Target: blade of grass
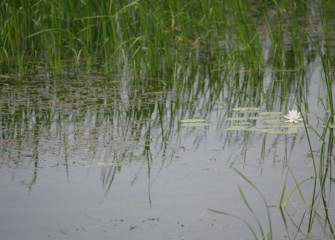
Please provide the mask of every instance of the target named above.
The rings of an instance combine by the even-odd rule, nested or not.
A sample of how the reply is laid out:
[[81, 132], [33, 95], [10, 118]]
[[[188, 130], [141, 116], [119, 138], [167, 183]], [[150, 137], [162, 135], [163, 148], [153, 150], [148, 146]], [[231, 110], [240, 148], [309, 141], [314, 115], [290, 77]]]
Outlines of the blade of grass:
[[248, 202], [246, 197], [243, 192], [242, 188], [239, 186], [238, 185], [238, 189], [245, 205], [246, 205], [248, 209], [252, 214], [256, 220], [260, 231], [261, 233], [261, 238], [264, 239], [265, 239], [265, 235], [263, 229], [263, 228], [259, 219], [253, 210]]
[[256, 234], [252, 227], [251, 226], [247, 221], [240, 217], [226, 212], [212, 209], [208, 209], [208, 211], [215, 213], [221, 214], [231, 217], [235, 218], [239, 220], [245, 224], [248, 228], [252, 234], [253, 238], [256, 240], [258, 240], [259, 239]]
[[270, 213], [268, 207], [268, 205], [265, 198], [258, 188], [243, 174], [238, 170], [235, 168], [233, 168], [235, 172], [236, 172], [250, 185], [255, 189], [260, 196], [266, 208], [267, 218], [268, 218], [269, 230], [270, 239], [272, 239], [272, 225]]

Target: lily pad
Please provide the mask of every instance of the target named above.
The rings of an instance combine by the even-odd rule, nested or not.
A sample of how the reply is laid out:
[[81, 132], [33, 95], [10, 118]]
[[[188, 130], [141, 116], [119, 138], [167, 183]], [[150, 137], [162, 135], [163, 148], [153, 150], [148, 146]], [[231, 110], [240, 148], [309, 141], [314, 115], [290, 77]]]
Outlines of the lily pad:
[[246, 130], [250, 127], [243, 125], [235, 125], [233, 126], [229, 126], [231, 127], [227, 128], [227, 131], [237, 131]]
[[183, 123], [182, 126], [187, 127], [196, 127], [202, 126], [206, 126], [210, 125], [204, 122], [195, 122], [193, 123]]
[[182, 123], [202, 123], [206, 121], [207, 120], [201, 119], [183, 119], [179, 121]]
[[260, 108], [258, 107], [236, 107], [238, 108], [233, 108], [233, 111], [243, 113], [256, 113], [260, 112]]
[[240, 122], [233, 122], [235, 123], [231, 126], [250, 126], [250, 122], [246, 121], [242, 121]]
[[99, 162], [95, 163], [88, 166], [95, 167], [109, 167], [113, 166], [113, 164], [109, 162]]
[[250, 118], [246, 117], [230, 117], [232, 118], [228, 118], [225, 120], [232, 121], [246, 121]]
[[260, 117], [261, 116], [265, 116], [278, 117], [282, 116], [282, 112], [259, 112]]
[[261, 125], [263, 126], [253, 126], [250, 130], [254, 131], [258, 131], [265, 132], [274, 128], [271, 126], [265, 125]]
[[[231, 125], [226, 131], [256, 131], [265, 133], [278, 134], [290, 134], [297, 133], [299, 128], [305, 127], [302, 123], [288, 123], [282, 118], [284, 113], [280, 112], [259, 112], [260, 108], [247, 107], [249, 108], [234, 108], [233, 111], [240, 113], [256, 113], [255, 116], [235, 117], [227, 118], [226, 120], [230, 121]], [[257, 120], [253, 125], [255, 126], [250, 126], [252, 120]]]
[[276, 119], [264, 119], [264, 122], [271, 125], [276, 125], [285, 124], [285, 121], [284, 120]]
[[273, 117], [267, 116], [252, 116], [254, 117], [249, 117], [250, 120], [263, 120], [263, 121], [270, 118], [271, 119], [273, 119]]
[[298, 124], [294, 123], [285, 123], [281, 126], [287, 128], [303, 128], [304, 126], [304, 124], [302, 123], [296, 123]]
[[183, 119], [179, 121], [182, 123], [182, 126], [190, 127], [207, 126], [209, 125], [207, 124], [205, 119]]
[[278, 134], [276, 135], [280, 134], [278, 135], [283, 134], [294, 134], [298, 132], [298, 129], [296, 128], [290, 128], [292, 129], [287, 129], [283, 130], [279, 129], [272, 129], [265, 131], [264, 132], [272, 134]]

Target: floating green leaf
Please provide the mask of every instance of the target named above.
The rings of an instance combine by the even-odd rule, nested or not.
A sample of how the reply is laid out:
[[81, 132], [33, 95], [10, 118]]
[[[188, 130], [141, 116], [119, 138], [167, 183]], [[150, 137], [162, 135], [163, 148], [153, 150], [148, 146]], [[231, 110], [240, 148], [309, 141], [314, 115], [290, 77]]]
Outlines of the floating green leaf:
[[304, 126], [304, 124], [302, 123], [295, 124], [293, 123], [283, 123], [285, 124], [281, 125], [282, 127], [287, 128], [303, 128]]
[[272, 134], [290, 134], [297, 133], [298, 131], [298, 129], [296, 128], [292, 128], [290, 129], [270, 129], [266, 131], [264, 131], [264, 132]]
[[231, 127], [227, 128], [227, 131], [236, 131], [247, 130], [248, 128], [248, 126], [239, 125], [235, 125], [233, 126], [229, 126]]
[[95, 167], [109, 167], [113, 166], [113, 164], [109, 162], [99, 162], [95, 163], [88, 166]]
[[257, 113], [261, 110], [260, 109], [259, 107], [236, 107], [238, 108], [233, 108], [233, 111], [243, 113]]
[[179, 121], [182, 123], [182, 126], [191, 127], [197, 127], [204, 126], [208, 126], [208, 123], [207, 125], [206, 120], [202, 119], [183, 119]]
[[275, 125], [284, 124], [286, 123], [282, 120], [278, 119], [264, 119], [264, 121], [266, 124]]
[[225, 120], [234, 121], [246, 121], [250, 118], [246, 117], [230, 117], [232, 118], [228, 118]]
[[182, 123], [202, 123], [206, 121], [207, 120], [201, 119], [183, 119], [179, 121]]
[[192, 122], [194, 123], [190, 122], [192, 123], [183, 123], [182, 126], [189, 127], [198, 127], [203, 126], [207, 126], [210, 125], [204, 122]]
[[259, 112], [259, 115], [262, 116], [267, 116], [278, 117], [282, 116], [282, 112]]
[[[285, 122], [282, 118], [282, 112], [256, 112], [254, 111], [259, 110], [259, 108], [234, 108], [233, 110], [240, 113], [246, 112], [251, 113], [253, 110], [256, 116], [235, 117], [227, 118], [232, 124], [226, 131], [257, 131], [266, 133], [277, 134], [288, 134], [297, 133], [298, 129], [305, 126], [301, 123], [295, 124]], [[256, 126], [250, 126], [252, 120], [258, 120]], [[257, 124], [260, 122], [262, 124]]]

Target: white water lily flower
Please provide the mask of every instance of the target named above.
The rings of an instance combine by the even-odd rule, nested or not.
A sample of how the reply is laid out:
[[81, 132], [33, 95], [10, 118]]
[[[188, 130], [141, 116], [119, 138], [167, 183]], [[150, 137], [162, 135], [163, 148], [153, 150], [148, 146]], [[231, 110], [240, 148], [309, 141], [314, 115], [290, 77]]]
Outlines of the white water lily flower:
[[286, 116], [283, 117], [287, 119], [286, 122], [289, 123], [299, 123], [297, 122], [302, 121], [301, 114], [302, 113], [300, 113], [296, 110], [290, 110]]

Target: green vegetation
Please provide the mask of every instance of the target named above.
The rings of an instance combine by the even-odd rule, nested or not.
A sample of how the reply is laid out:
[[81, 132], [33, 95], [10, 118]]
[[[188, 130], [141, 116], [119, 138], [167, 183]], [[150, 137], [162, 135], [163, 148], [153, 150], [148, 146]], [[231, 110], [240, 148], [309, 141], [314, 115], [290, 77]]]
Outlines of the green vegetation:
[[[54, 73], [61, 74], [64, 66], [73, 65], [90, 70], [96, 66], [103, 66], [106, 73], [119, 69], [126, 63], [131, 65], [134, 70], [134, 76], [148, 74], [156, 76], [158, 72], [175, 70], [175, 65], [185, 61], [185, 56], [192, 62], [205, 59], [215, 62], [218, 69], [227, 68], [231, 70], [238, 70], [242, 67], [245, 71], [262, 69], [269, 64], [279, 72], [273, 72], [279, 81], [286, 80], [282, 69], [300, 70], [301, 75], [312, 56], [306, 56], [309, 45], [307, 34], [313, 39], [320, 37], [319, 27], [323, 27], [322, 33], [327, 34], [324, 39], [331, 41], [332, 12], [333, 8], [329, 1], [308, 2], [304, 1], [261, 1], [254, 3], [246, 0], [230, 1], [184, 1], [176, 0], [167, 2], [142, 0], [119, 0], [99, 2], [95, 0], [69, 1], [63, 2], [58, 0], [46, 1], [42, 0], [14, 1], [5, 0], [1, 2], [0, 17], [0, 65], [4, 69], [8, 66], [21, 74], [33, 66], [48, 66]], [[277, 82], [287, 88], [292, 81]], [[272, 45], [265, 54], [263, 46], [267, 44]], [[318, 19], [323, 16], [322, 22]], [[258, 78], [255, 83], [260, 83]], [[331, 51], [327, 49], [329, 56]], [[285, 98], [285, 93], [281, 94]]]
[[[246, 140], [251, 134], [269, 128], [277, 135], [283, 127], [289, 135], [297, 132], [277, 120], [290, 109], [298, 109], [303, 115], [303, 125], [297, 126], [305, 129], [312, 161], [314, 187], [309, 210], [297, 223], [284, 211], [291, 195], [298, 193], [305, 200], [301, 187], [311, 180], [297, 181], [289, 168], [279, 203], [285, 225], [288, 217], [299, 233], [307, 218], [307, 234], [311, 232], [316, 221], [324, 225], [326, 234], [334, 234], [334, 221], [329, 214], [330, 190], [334, 178], [333, 173], [334, 117], [333, 84], [335, 68], [334, 19], [335, 6], [332, 1], [323, 0], [315, 1], [300, 0], [296, 1], [276, 0], [251, 1], [247, 0], [224, 1], [216, 0], [174, 0], [170, 1], [150, 0], [111, 0], [107, 1], [89, 0], [74, 1], [46, 0], [2, 0], [0, 4], [0, 74], [1, 140], [12, 139], [19, 150], [29, 146], [37, 149], [40, 140], [54, 134], [59, 137], [57, 144], [64, 148], [77, 140], [74, 146], [79, 148], [83, 138], [95, 136], [87, 150], [107, 143], [112, 136], [132, 136], [128, 140], [144, 146], [140, 153], [130, 153], [121, 147], [125, 139], [112, 139], [121, 145], [113, 154], [115, 160], [136, 159], [145, 156], [149, 174], [152, 155], [148, 146], [151, 141], [161, 141], [163, 156], [168, 148], [167, 142], [176, 134], [179, 119], [189, 120], [184, 126], [192, 126], [189, 119], [202, 119], [194, 125], [208, 126], [204, 119], [219, 103], [226, 107], [218, 117], [218, 130], [228, 129], [227, 136], [240, 133]], [[318, 127], [310, 127], [308, 122], [310, 81], [316, 60], [320, 62], [321, 80], [325, 97], [319, 99], [325, 115], [320, 121], [323, 126], [322, 131]], [[84, 72], [103, 72], [105, 88], [96, 87], [95, 92], [85, 93], [73, 83], [50, 84], [46, 78], [50, 74], [86, 82], [91, 88], [99, 84], [75, 73]], [[27, 92], [21, 96], [11, 89], [13, 83], [21, 83], [22, 77], [33, 73], [38, 76], [24, 79], [31, 85], [43, 83], [42, 89], [36, 88], [38, 93]], [[262, 239], [272, 239], [271, 217], [267, 208], [269, 230], [267, 234], [243, 191], [239, 188], [243, 201], [257, 221]], [[103, 184], [109, 189], [120, 166], [116, 163], [111, 170], [104, 169]], [[86, 127], [76, 129], [70, 135], [62, 125], [61, 120], [72, 120], [78, 118], [75, 122]], [[57, 99], [57, 106], [50, 106], [49, 102], [30, 100], [29, 96], [34, 94], [38, 98]], [[287, 194], [286, 182], [292, 179], [296, 186]], [[241, 107], [263, 109], [254, 115]], [[255, 185], [241, 173], [236, 172], [259, 193]], [[85, 123], [84, 115], [96, 120], [92, 125]], [[319, 147], [312, 144], [312, 137], [318, 137]], [[265, 121], [261, 129], [254, 123], [259, 120]], [[250, 225], [246, 223], [256, 240], [257, 234]], [[112, 73], [123, 75], [115, 80], [110, 77]], [[90, 113], [86, 112], [86, 106], [94, 106]], [[218, 210], [211, 210], [231, 216], [237, 216]], [[43, 127], [51, 128], [50, 132], [43, 132]], [[2, 154], [12, 154], [1, 148]], [[71, 109], [82, 109], [74, 114]], [[265, 204], [266, 196], [260, 194]], [[167, 100], [174, 99], [173, 105]], [[267, 141], [265, 132], [263, 142]], [[226, 128], [232, 122], [237, 123]]]

